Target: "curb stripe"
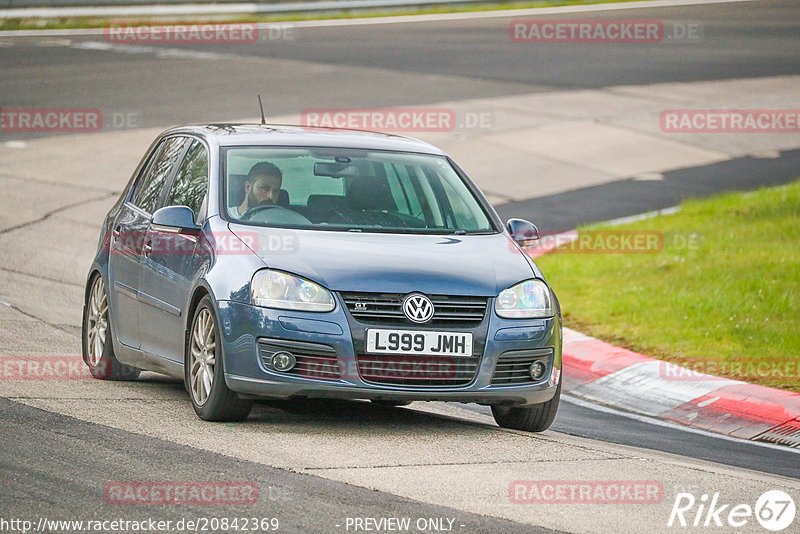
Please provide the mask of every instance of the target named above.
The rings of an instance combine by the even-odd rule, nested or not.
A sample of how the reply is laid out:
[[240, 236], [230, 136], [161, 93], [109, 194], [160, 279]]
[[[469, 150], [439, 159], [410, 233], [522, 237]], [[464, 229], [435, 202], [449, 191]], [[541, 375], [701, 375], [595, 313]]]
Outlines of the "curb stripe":
[[726, 386], [737, 382], [713, 377], [709, 380], [693, 380], [689, 381], [665, 380], [661, 375], [661, 361], [651, 360], [634, 364], [598, 379], [571, 391], [572, 394], [601, 402], [605, 402], [626, 409], [653, 416], [659, 416]]
[[800, 409], [800, 395], [793, 393], [751, 384], [743, 384], [723, 388], [713, 393], [693, 400], [665, 414], [665, 418], [684, 424], [690, 423], [692, 426], [747, 439], [754, 439], [763, 433], [795, 420]]
[[589, 383], [621, 370], [633, 364], [649, 361], [649, 358], [626, 349], [619, 348], [599, 340], [565, 328], [562, 354], [562, 358], [570, 363], [565, 371], [568, 379], [562, 387], [566, 391], [571, 391]]

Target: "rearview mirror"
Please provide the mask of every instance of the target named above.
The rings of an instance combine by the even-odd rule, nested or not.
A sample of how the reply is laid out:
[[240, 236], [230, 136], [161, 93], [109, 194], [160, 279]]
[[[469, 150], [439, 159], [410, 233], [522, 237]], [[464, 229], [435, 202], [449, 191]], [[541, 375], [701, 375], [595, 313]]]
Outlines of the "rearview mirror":
[[508, 219], [507, 228], [513, 240], [522, 247], [530, 246], [540, 239], [539, 229], [532, 223], [526, 220], [516, 218]]
[[163, 207], [157, 210], [152, 217], [152, 225], [159, 227], [163, 230], [168, 231], [192, 230], [198, 227], [194, 219], [194, 213], [189, 207], [176, 205]]
[[358, 172], [357, 168], [352, 163], [346, 162], [316, 162], [314, 166], [314, 176], [324, 176], [338, 178], [349, 176], [356, 176]]

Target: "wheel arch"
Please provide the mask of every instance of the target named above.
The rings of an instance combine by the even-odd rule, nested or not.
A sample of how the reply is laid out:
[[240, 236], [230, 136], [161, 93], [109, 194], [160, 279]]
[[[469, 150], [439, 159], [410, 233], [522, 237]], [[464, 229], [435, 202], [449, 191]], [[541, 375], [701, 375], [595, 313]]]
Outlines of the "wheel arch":
[[185, 315], [186, 318], [184, 332], [184, 352], [188, 344], [190, 331], [195, 311], [198, 306], [200, 301], [206, 296], [210, 296], [213, 302], [214, 298], [214, 295], [210, 287], [201, 282], [193, 291], [188, 303]]
[[92, 284], [96, 276], [101, 276], [107, 289], [108, 285], [107, 277], [103, 275], [103, 273], [99, 265], [94, 264], [90, 269], [87, 275], [86, 279], [86, 283], [84, 289], [84, 297], [83, 301], [84, 307], [88, 299]]

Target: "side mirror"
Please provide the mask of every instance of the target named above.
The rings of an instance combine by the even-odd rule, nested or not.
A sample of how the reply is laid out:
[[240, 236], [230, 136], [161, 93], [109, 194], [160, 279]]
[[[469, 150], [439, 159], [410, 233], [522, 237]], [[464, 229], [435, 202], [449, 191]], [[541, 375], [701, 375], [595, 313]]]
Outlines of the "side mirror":
[[539, 229], [532, 223], [526, 220], [514, 218], [508, 220], [507, 224], [507, 228], [513, 240], [522, 247], [530, 246], [540, 239]]
[[193, 230], [199, 228], [195, 222], [193, 210], [186, 206], [176, 206], [163, 207], [157, 210], [152, 217], [152, 225], [167, 231], [177, 232], [185, 230]]

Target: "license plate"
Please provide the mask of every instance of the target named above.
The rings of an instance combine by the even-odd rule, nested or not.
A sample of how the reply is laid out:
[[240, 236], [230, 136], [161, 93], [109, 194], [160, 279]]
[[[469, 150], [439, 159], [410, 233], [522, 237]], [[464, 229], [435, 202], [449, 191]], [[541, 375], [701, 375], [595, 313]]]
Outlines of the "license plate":
[[419, 355], [438, 356], [438, 355], [468, 357], [472, 356], [473, 349], [472, 344], [473, 340], [472, 333], [439, 332], [379, 329], [367, 329], [367, 353]]

